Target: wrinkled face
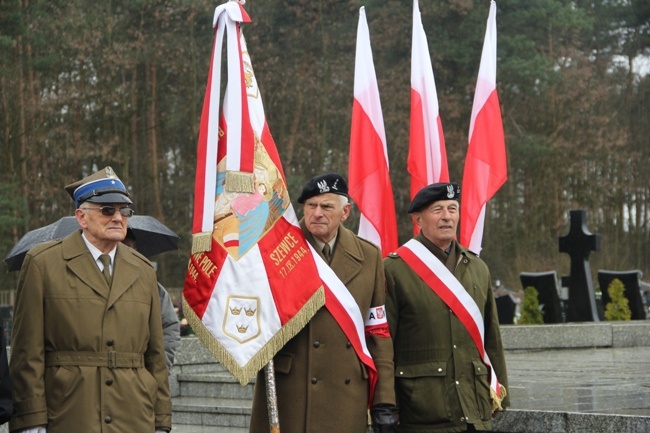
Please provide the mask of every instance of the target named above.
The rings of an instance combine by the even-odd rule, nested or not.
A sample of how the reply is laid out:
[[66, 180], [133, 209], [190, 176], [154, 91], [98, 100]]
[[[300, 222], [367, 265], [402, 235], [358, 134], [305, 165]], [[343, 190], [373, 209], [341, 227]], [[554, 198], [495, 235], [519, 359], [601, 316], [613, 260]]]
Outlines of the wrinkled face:
[[[75, 212], [76, 219], [84, 231], [85, 235], [89, 242], [103, 252], [109, 252], [120, 242], [125, 238], [127, 229], [127, 218], [120, 214], [119, 209], [124, 208], [129, 206], [123, 203], [102, 204], [83, 202]], [[117, 211], [111, 216], [104, 215], [100, 210], [102, 206], [110, 206], [115, 207]]]
[[303, 205], [304, 218], [307, 229], [313, 236], [323, 242], [329, 242], [337, 233], [340, 223], [346, 220], [350, 213], [350, 203], [342, 203], [342, 196], [331, 193], [326, 193], [307, 199]]
[[434, 244], [443, 250], [447, 249], [456, 236], [457, 227], [459, 220], [459, 203], [455, 200], [439, 200], [434, 202], [427, 207], [417, 212], [413, 213], [413, 217], [419, 227], [420, 227], [422, 234]]

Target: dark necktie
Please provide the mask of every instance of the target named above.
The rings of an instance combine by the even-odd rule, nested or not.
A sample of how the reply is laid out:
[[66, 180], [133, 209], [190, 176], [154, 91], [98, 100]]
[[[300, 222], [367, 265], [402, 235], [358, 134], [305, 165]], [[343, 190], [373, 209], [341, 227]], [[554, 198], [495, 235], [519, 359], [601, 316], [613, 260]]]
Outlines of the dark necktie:
[[330, 263], [331, 259], [331, 248], [329, 244], [327, 243], [325, 243], [322, 250], [323, 255], [328, 263]]
[[110, 287], [111, 283], [110, 264], [111, 260], [109, 255], [107, 254], [103, 254], [98, 257], [100, 261], [103, 265], [103, 270], [102, 272], [107, 283]]

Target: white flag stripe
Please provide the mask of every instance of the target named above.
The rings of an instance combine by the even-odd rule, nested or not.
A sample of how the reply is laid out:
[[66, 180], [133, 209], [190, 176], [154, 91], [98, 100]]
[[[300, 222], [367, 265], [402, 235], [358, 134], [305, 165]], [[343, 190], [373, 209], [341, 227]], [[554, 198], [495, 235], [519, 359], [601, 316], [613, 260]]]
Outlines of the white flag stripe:
[[354, 96], [363, 109], [366, 114], [371, 121], [374, 128], [382, 143], [387, 166], [389, 168], [387, 152], [385, 131], [377, 81], [376, 76], [370, 42], [369, 31], [365, 13], [365, 8], [361, 6], [357, 37], [355, 68], [354, 89]]
[[422, 112], [426, 158], [427, 176], [428, 183], [434, 183], [439, 181], [442, 173], [442, 159], [441, 146], [439, 142], [440, 137], [438, 124], [439, 112], [439, 106], [430, 53], [425, 31], [422, 24], [418, 0], [414, 0], [413, 21], [412, 61], [411, 70], [411, 87], [419, 94], [422, 101]]
[[227, 150], [226, 171], [240, 171], [241, 164], [242, 116], [242, 97], [240, 89], [241, 63], [239, 60], [239, 37], [237, 29], [237, 24], [233, 21], [227, 20], [227, 42], [228, 46], [227, 55], [229, 57], [228, 64], [228, 81], [224, 106], [228, 106], [228, 112], [224, 111], [224, 115], [228, 126], [227, 135]]
[[492, 92], [496, 90], [496, 72], [497, 50], [496, 15], [496, 5], [493, 0], [490, 5], [489, 13], [483, 48], [477, 82], [473, 104], [470, 123], [469, 136], [471, 139], [474, 129], [475, 120], [479, 112], [486, 103]]

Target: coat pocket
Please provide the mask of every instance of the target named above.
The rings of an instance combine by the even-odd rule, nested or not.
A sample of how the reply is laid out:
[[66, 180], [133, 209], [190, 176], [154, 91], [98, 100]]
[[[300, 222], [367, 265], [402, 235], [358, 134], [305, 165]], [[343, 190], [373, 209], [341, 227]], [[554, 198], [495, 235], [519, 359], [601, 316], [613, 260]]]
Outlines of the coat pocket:
[[289, 374], [291, 370], [292, 365], [295, 355], [284, 352], [286, 353], [278, 353], [274, 358], [274, 372], [284, 374]]
[[400, 412], [400, 422], [405, 425], [416, 424], [430, 424], [448, 422], [451, 417], [446, 397], [446, 383], [447, 367], [446, 362], [434, 362], [397, 366], [395, 370], [395, 380], [396, 396]]
[[481, 420], [486, 421], [491, 420], [492, 410], [490, 395], [490, 386], [487, 366], [480, 361], [473, 361], [474, 373], [475, 394], [477, 403], [477, 407], [479, 411], [479, 416]]

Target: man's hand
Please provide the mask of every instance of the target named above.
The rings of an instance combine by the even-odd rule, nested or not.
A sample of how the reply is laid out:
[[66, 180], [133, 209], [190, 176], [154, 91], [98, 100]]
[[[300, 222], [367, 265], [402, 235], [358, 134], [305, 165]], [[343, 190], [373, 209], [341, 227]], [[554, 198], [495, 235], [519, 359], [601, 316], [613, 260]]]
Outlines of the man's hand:
[[391, 404], [377, 404], [371, 408], [371, 417], [373, 433], [394, 433], [398, 424], [398, 410], [396, 406]]

